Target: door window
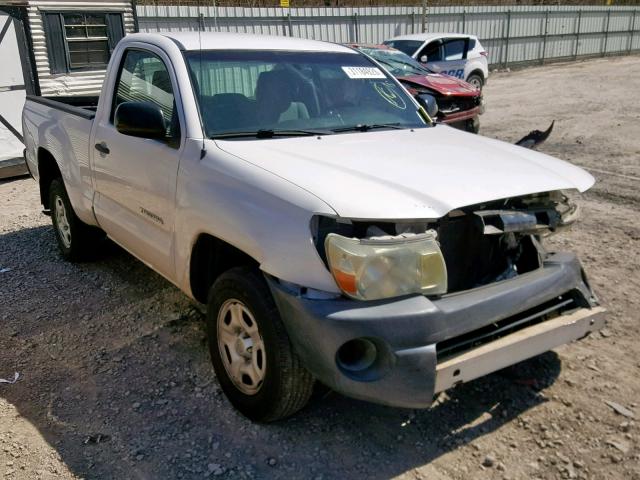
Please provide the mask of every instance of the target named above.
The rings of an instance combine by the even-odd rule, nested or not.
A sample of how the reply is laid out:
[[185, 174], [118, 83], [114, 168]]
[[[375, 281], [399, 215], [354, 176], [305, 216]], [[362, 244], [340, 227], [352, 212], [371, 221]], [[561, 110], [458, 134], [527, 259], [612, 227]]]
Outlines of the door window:
[[450, 61], [461, 60], [466, 57], [466, 47], [467, 39], [452, 39], [444, 42], [445, 57], [445, 61]]
[[418, 57], [418, 59], [425, 55], [427, 56], [427, 60], [429, 63], [442, 61], [442, 53], [441, 44], [442, 44], [441, 40], [435, 40], [431, 42], [423, 49]]
[[112, 113], [112, 119], [118, 106], [122, 103], [127, 101], [153, 103], [161, 109], [167, 125], [167, 136], [173, 138], [179, 137], [179, 127], [171, 78], [164, 62], [156, 55], [150, 52], [139, 50], [128, 50], [125, 54], [117, 84]]

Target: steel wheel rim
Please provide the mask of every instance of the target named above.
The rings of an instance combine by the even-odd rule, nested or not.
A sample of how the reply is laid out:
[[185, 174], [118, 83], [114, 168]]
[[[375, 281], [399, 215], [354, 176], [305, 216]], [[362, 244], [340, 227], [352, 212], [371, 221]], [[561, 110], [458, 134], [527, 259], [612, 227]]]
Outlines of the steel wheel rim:
[[217, 330], [218, 348], [223, 365], [228, 376], [236, 388], [246, 395], [254, 395], [258, 393], [263, 384], [266, 371], [266, 354], [263, 340], [254, 317], [245, 304], [236, 299], [227, 299], [220, 308], [217, 317]]
[[481, 89], [482, 87], [482, 83], [479, 78], [475, 77], [473, 77], [469, 82], [470, 84], [474, 86], [478, 89]]
[[61, 197], [57, 196], [55, 198], [55, 209], [56, 225], [62, 242], [66, 248], [70, 248], [72, 239], [70, 226], [65, 207], [64, 203]]

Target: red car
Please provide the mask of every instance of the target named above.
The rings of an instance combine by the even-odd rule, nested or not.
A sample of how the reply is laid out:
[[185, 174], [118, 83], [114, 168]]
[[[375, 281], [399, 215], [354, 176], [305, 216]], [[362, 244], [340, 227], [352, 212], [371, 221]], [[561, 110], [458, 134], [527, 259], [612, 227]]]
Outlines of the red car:
[[432, 96], [437, 103], [438, 111], [435, 120], [470, 132], [477, 133], [479, 129], [479, 116], [483, 111], [481, 90], [462, 80], [448, 75], [435, 73], [425, 67], [412, 58], [400, 51], [385, 45], [350, 44], [351, 48], [356, 48], [372, 58], [384, 67], [403, 84], [412, 95]]

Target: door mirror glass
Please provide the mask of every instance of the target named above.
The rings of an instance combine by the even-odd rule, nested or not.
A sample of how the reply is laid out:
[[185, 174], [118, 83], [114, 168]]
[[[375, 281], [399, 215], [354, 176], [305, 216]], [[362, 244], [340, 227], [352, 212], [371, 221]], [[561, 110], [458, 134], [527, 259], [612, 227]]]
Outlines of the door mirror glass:
[[164, 116], [162, 110], [156, 104], [149, 102], [122, 102], [117, 108], [115, 112], [114, 121], [117, 131], [125, 135], [153, 139], [163, 139], [167, 137], [167, 129]]
[[418, 103], [428, 114], [434, 120], [438, 112], [438, 106], [435, 97], [429, 94], [421, 93], [423, 94], [416, 94], [415, 98]]

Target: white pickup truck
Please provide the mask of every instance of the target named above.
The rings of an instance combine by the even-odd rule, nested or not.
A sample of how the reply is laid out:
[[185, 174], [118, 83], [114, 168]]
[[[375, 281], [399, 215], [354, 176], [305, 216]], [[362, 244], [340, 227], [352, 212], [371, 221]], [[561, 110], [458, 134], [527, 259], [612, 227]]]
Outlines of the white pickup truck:
[[583, 337], [604, 325], [603, 314], [574, 253], [546, 252], [542, 238], [574, 222], [578, 209], [564, 191], [585, 191], [595, 182], [588, 173], [566, 162], [536, 152], [432, 123], [428, 115], [394, 78], [361, 53], [340, 45], [298, 39], [220, 34], [130, 34], [114, 49], [100, 98], [28, 98], [22, 115], [27, 165], [40, 186], [42, 205], [52, 218], [61, 254], [70, 261], [83, 260], [98, 250], [104, 234], [207, 307], [209, 345], [216, 376], [231, 402], [249, 418], [266, 422], [290, 415], [306, 405], [316, 380], [345, 395], [389, 405], [415, 408], [430, 407], [434, 394]]

